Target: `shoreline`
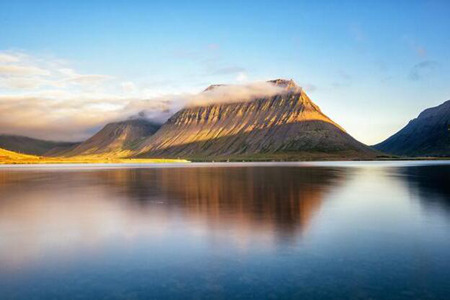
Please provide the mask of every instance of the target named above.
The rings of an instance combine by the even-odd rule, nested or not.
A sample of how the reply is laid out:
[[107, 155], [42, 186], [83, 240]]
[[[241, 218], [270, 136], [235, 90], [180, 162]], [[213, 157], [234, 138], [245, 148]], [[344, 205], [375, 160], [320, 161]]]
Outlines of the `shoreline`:
[[180, 159], [72, 159], [52, 159], [42, 158], [44, 159], [20, 160], [8, 160], [0, 161], [0, 166], [5, 165], [69, 165], [92, 164], [92, 165], [99, 164], [143, 164], [170, 163], [190, 163], [190, 160]]
[[222, 160], [201, 160], [195, 159], [191, 160], [185, 159], [165, 159], [161, 158], [153, 159], [122, 159], [118, 158], [104, 159], [76, 159], [72, 160], [56, 159], [58, 158], [52, 159], [20, 160], [10, 160], [0, 161], [0, 166], [16, 166], [39, 165], [71, 165], [75, 166], [84, 165], [131, 165], [154, 164], [207, 164], [215, 163], [226, 164], [241, 163], [245, 164], [260, 163], [321, 163], [356, 162], [397, 162], [408, 161], [412, 162], [417, 161], [450, 161], [450, 157], [403, 157], [401, 158], [366, 159], [334, 159], [312, 160], [242, 160], [238, 159]]

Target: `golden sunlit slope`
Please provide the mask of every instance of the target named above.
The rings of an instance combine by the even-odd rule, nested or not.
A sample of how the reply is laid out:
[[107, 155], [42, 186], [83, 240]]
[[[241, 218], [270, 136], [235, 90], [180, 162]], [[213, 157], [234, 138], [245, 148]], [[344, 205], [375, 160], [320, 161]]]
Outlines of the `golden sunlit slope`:
[[128, 159], [114, 158], [99, 156], [82, 156], [66, 158], [62, 157], [46, 157], [23, 154], [3, 149], [0, 148], [0, 164], [42, 164], [81, 163], [167, 163], [188, 162], [187, 160], [175, 159]]
[[0, 148], [0, 163], [18, 163], [22, 162], [39, 161], [40, 157], [32, 155], [23, 154], [3, 149]]
[[[378, 152], [359, 142], [352, 137], [341, 127], [324, 114], [316, 104], [308, 97], [304, 91], [291, 80], [280, 79], [267, 82], [283, 90], [273, 95], [238, 101], [207, 104], [188, 107], [178, 112], [172, 117], [153, 135], [149, 137], [141, 143], [136, 154], [140, 157], [181, 157], [195, 159], [232, 159], [236, 158], [251, 159], [343, 159], [364, 159], [376, 157]], [[215, 89], [222, 89], [222, 86], [211, 86], [204, 92], [206, 95]]]

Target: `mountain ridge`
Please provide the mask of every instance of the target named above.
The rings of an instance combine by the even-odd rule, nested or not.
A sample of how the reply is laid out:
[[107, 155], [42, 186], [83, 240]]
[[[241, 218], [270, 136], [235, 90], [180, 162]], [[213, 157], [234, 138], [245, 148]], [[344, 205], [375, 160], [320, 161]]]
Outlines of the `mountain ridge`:
[[64, 156], [75, 156], [98, 155], [125, 156], [129, 155], [130, 151], [144, 138], [154, 133], [159, 129], [160, 125], [144, 119], [131, 119], [123, 121], [107, 123], [101, 130], [88, 139], [66, 153], [64, 153]]
[[382, 142], [373, 146], [374, 148], [384, 152], [405, 156], [450, 156], [450, 99], [439, 105], [423, 110], [417, 117], [411, 120], [400, 130]]
[[358, 141], [351, 136], [339, 125], [321, 111], [320, 107], [311, 100], [304, 90], [291, 79], [275, 79], [269, 81], [246, 85], [228, 85], [218, 84], [208, 86], [199, 96], [200, 101], [194, 105], [190, 103], [174, 114], [162, 125], [155, 123], [144, 118], [132, 119], [109, 123], [86, 141], [67, 147], [53, 147], [46, 152], [45, 156], [67, 158], [179, 158], [195, 160], [282, 160], [373, 159], [383, 154]]
[[79, 142], [62, 142], [45, 140], [33, 138], [25, 136], [4, 134], [0, 134], [0, 148], [14, 152], [19, 153], [32, 155], [45, 156], [53, 152], [55, 153], [60, 151], [64, 151], [79, 144]]
[[[357, 141], [346, 133], [344, 129], [322, 113], [320, 109], [293, 80], [276, 79], [268, 82], [272, 85], [284, 88], [284, 91], [273, 96], [265, 97], [239, 102], [210, 104], [185, 108], [176, 113], [153, 135], [145, 139], [138, 148], [136, 155], [140, 157], [162, 156], [175, 157], [203, 157], [207, 158], [222, 157], [248, 156], [265, 154], [269, 158], [283, 152], [291, 154], [295, 152], [317, 153], [340, 152], [343, 157], [349, 157], [348, 153], [352, 152], [356, 158], [368, 158], [377, 156], [378, 152]], [[206, 89], [211, 90], [211, 86]]]

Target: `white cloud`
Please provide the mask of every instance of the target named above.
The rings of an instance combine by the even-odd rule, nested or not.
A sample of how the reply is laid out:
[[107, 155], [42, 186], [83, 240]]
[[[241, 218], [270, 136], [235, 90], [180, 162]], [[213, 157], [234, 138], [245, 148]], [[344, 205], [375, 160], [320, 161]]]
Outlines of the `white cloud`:
[[107, 80], [109, 80], [113, 78], [112, 76], [95, 74], [83, 75], [77, 74], [75, 74], [65, 79], [60, 82], [64, 85], [65, 83], [81, 85], [88, 85], [86, 86], [93, 85], [97, 85], [102, 83]]
[[[91, 136], [93, 128], [98, 128], [109, 122], [127, 119], [134, 116], [149, 118], [155, 121], [163, 122], [182, 107], [218, 103], [244, 101], [258, 97], [269, 96], [283, 91], [279, 88], [265, 82], [242, 85], [221, 86], [199, 93], [169, 94], [160, 85], [156, 86], [149, 85], [145, 88], [141, 88], [131, 81], [102, 74], [86, 74], [78, 71], [66, 62], [59, 59], [36, 57], [23, 53], [0, 52], [1, 65], [0, 74], [0, 133], [15, 134], [54, 140], [82, 140]], [[245, 71], [240, 69], [235, 80], [242, 82], [247, 79]]]
[[46, 80], [41, 78], [26, 77], [20, 76], [22, 77], [9, 77], [1, 78], [0, 76], [0, 88], [16, 90], [35, 89], [40, 87], [41, 86], [46, 84], [47, 82]]
[[129, 81], [125, 82], [122, 82], [120, 85], [123, 91], [126, 92], [132, 92], [136, 91], [137, 87], [136, 86], [133, 82]]
[[202, 93], [185, 97], [185, 105], [192, 106], [220, 103], [228, 103], [248, 101], [258, 98], [267, 97], [286, 92], [288, 91], [284, 88], [268, 82], [256, 82], [256, 83], [233, 85], [220, 85], [211, 87]]
[[[123, 81], [108, 75], [100, 74], [85, 74], [74, 69], [65, 61], [58, 59], [33, 56], [24, 53], [0, 52], [0, 133], [17, 134], [55, 140], [79, 140], [89, 137], [91, 129], [101, 126], [110, 121], [121, 120], [139, 112], [129, 104], [133, 102], [142, 102], [152, 94], [150, 90], [140, 91], [131, 81]], [[154, 110], [161, 112], [164, 108], [156, 106], [153, 100], [147, 100], [146, 106], [138, 108]], [[133, 92], [133, 99], [128, 93]]]
[[8, 63], [15, 62], [19, 61], [19, 58], [17, 56], [6, 53], [0, 53], [0, 63]]
[[3, 64], [5, 65], [0, 65], [0, 76], [15, 76], [19, 75], [30, 76], [37, 75], [42, 76], [46, 76], [50, 75], [50, 72], [46, 70], [39, 68], [35, 66], [27, 66], [11, 64]]
[[15, 134], [53, 140], [82, 140], [90, 137], [92, 128], [100, 127], [109, 122], [127, 119], [145, 109], [149, 111], [147, 117], [157, 117], [169, 108], [161, 99], [150, 99], [126, 98], [122, 96], [97, 93], [93, 94], [87, 93], [80, 93], [73, 95], [68, 91], [54, 90], [23, 95], [0, 95], [0, 133]]
[[74, 85], [85, 87], [97, 86], [105, 81], [112, 79], [111, 76], [96, 74], [80, 74], [73, 69], [67, 66], [67, 62], [59, 59], [35, 57], [21, 52], [16, 53], [10, 52], [0, 52], [0, 87], [6, 89], [13, 90], [16, 92], [25, 89], [52, 88], [62, 88]]
[[77, 76], [77, 74], [73, 69], [69, 68], [61, 68], [56, 70], [62, 75], [70, 77]]
[[236, 80], [239, 82], [243, 82], [247, 81], [248, 77], [246, 73], [247, 72], [239, 72], [237, 76], [236, 75]]

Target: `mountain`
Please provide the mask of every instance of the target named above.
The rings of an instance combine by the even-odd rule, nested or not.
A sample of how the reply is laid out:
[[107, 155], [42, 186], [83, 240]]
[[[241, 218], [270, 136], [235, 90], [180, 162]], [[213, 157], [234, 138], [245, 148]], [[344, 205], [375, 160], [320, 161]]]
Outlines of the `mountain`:
[[46, 156], [49, 153], [57, 153], [71, 148], [80, 143], [66, 142], [59, 142], [43, 140], [26, 137], [22, 136], [12, 135], [0, 135], [0, 148], [11, 151], [19, 153], [35, 155], [42, 155]]
[[418, 117], [412, 120], [403, 128], [395, 134], [384, 141], [373, 147], [379, 150], [388, 153], [407, 156], [450, 156], [450, 99], [441, 105], [427, 109], [420, 113]]
[[70, 151], [64, 154], [64, 156], [77, 156], [94, 155], [117, 156], [127, 156], [131, 150], [141, 141], [154, 133], [159, 129], [160, 125], [141, 119], [134, 119], [114, 123], [110, 123], [103, 127], [99, 132]]
[[[304, 91], [291, 80], [278, 79], [267, 82], [281, 90], [275, 95], [248, 100], [202, 105], [184, 108], [173, 116], [153, 135], [145, 139], [138, 147], [136, 155], [140, 157], [178, 157], [194, 159], [311, 159], [345, 159], [368, 158], [376, 157], [378, 152], [352, 138], [345, 130], [321, 112], [318, 106], [311, 101]], [[215, 89], [218, 85], [208, 87], [205, 92]]]

